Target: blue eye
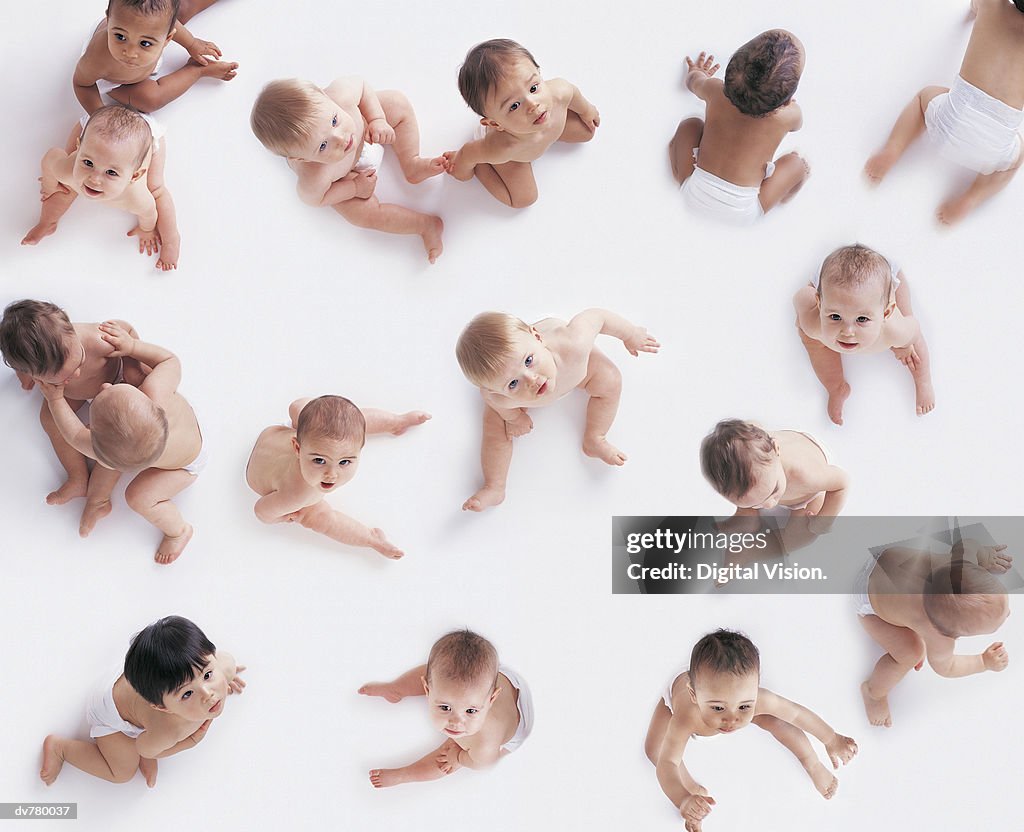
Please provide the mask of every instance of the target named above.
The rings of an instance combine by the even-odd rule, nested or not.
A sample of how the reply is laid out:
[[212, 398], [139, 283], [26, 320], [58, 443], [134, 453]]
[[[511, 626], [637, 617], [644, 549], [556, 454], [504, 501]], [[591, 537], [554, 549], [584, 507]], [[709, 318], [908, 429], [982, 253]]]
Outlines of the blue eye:
[[319, 147], [319, 151], [322, 152], [327, 148], [327, 143], [326, 141], [321, 143]]
[[315, 465], [321, 465], [325, 464], [326, 461], [324, 459], [319, 457], [316, 457], [312, 459], [312, 461]]
[[829, 320], [834, 321], [839, 321], [841, 320], [841, 316], [835, 313], [828, 315]]
[[343, 467], [348, 466], [351, 462], [351, 460], [346, 459], [342, 460], [341, 460], [339, 464]]
[[338, 124], [338, 120], [337, 115], [334, 115], [332, 119], [332, 127], [336, 127]]
[[870, 321], [870, 319], [866, 316], [858, 316], [857, 321], [859, 323], [865, 323]]
[[515, 390], [519, 383], [517, 379], [513, 379], [515, 380], [510, 381], [508, 385], [508, 388], [511, 392], [511, 390]]
[[120, 42], [124, 42], [126, 39], [124, 35], [116, 32], [114, 36], [116, 40]]
[[531, 354], [526, 357], [525, 362], [525, 366], [527, 367], [531, 367], [534, 361], [534, 356]]
[[148, 48], [154, 44], [152, 42], [147, 40], [143, 40], [142, 42], [141, 40], [141, 46], [142, 44], [143, 48]]

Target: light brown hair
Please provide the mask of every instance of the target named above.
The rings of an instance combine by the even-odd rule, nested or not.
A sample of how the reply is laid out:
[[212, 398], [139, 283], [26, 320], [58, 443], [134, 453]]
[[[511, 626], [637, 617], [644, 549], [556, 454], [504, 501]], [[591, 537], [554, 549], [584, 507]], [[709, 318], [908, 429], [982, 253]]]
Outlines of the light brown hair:
[[147, 468], [163, 454], [167, 444], [169, 429], [166, 412], [143, 394], [126, 396], [126, 385], [119, 384], [102, 390], [93, 400], [90, 407], [90, 428], [93, 450], [98, 460], [108, 467], [123, 471], [129, 471]]
[[293, 155], [298, 149], [312, 141], [317, 129], [316, 106], [325, 93], [311, 82], [293, 78], [275, 80], [265, 86], [254, 103], [250, 117], [251, 129], [262, 144], [273, 153], [287, 157]]
[[489, 640], [469, 630], [465, 629], [451, 632], [439, 639], [431, 649], [426, 666], [425, 677], [429, 684], [435, 672], [450, 680], [461, 683], [472, 683], [485, 678], [493, 683], [497, 681], [498, 667], [497, 651]]
[[140, 169], [153, 144], [153, 135], [149, 124], [138, 111], [120, 104], [113, 104], [102, 107], [93, 112], [83, 130], [80, 141], [84, 141], [88, 133], [94, 133], [112, 143], [131, 143], [135, 149], [135, 156], [133, 160], [133, 173]]
[[874, 281], [879, 281], [882, 288], [882, 306], [888, 306], [892, 291], [892, 270], [888, 260], [878, 252], [859, 243], [835, 249], [823, 262], [820, 272], [817, 290], [818, 297], [821, 298], [824, 284], [842, 288], [860, 289]]
[[735, 498], [747, 493], [755, 483], [754, 468], [767, 462], [775, 449], [774, 443], [767, 431], [749, 422], [735, 419], [727, 419], [719, 422], [703, 440], [700, 447], [701, 472], [717, 492], [728, 498]]
[[456, 356], [461, 369], [467, 378], [478, 387], [483, 387], [494, 380], [503, 367], [514, 347], [513, 336], [518, 331], [529, 333], [531, 329], [529, 325], [512, 315], [496, 312], [485, 312], [474, 317], [461, 333], [456, 346]]
[[300, 411], [296, 424], [296, 441], [301, 445], [308, 440], [319, 438], [338, 441], [350, 439], [358, 439], [361, 448], [365, 441], [365, 419], [359, 408], [346, 398], [334, 395], [324, 395], [308, 402]]
[[53, 303], [26, 299], [9, 304], [5, 309], [0, 324], [0, 351], [7, 366], [34, 377], [41, 377], [58, 373], [68, 359], [65, 342], [67, 338], [74, 335], [74, 329], [66, 313]]

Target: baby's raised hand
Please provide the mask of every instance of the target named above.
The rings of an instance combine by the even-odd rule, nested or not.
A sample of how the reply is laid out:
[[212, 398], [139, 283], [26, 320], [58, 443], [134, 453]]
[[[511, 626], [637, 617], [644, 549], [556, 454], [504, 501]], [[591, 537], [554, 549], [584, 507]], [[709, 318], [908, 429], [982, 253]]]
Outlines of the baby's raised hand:
[[858, 747], [855, 741], [849, 737], [834, 733], [833, 739], [826, 745], [826, 751], [832, 764], [834, 769], [838, 768], [840, 763], [847, 764], [858, 753]]
[[1005, 553], [1006, 545], [1002, 544], [980, 547], [977, 552], [977, 561], [980, 566], [991, 573], [998, 574], [1002, 574], [1006, 572], [1011, 568], [1013, 559], [1011, 555]]
[[691, 60], [688, 55], [685, 60], [689, 71], [697, 71], [702, 73], [711, 78], [721, 66], [715, 62], [714, 56], [701, 51], [696, 61]]
[[530, 432], [533, 427], [532, 419], [525, 410], [520, 410], [519, 414], [512, 420], [505, 421], [506, 436], [510, 439], [524, 435]]
[[392, 144], [395, 139], [395, 132], [384, 117], [378, 117], [367, 122], [364, 132], [364, 141], [368, 141], [374, 144]]
[[36, 379], [42, 393], [47, 402], [53, 402], [58, 401], [64, 398], [64, 383], [56, 384], [51, 384], [40, 379]]
[[679, 812], [687, 825], [687, 829], [695, 828], [699, 830], [702, 820], [710, 812], [716, 801], [709, 795], [701, 795], [691, 794], [679, 804]]
[[155, 227], [149, 231], [145, 231], [138, 225], [128, 233], [128, 236], [138, 236], [139, 252], [150, 256], [158, 252], [161, 243], [159, 234]]
[[109, 357], [124, 357], [131, 356], [135, 345], [135, 338], [126, 330], [115, 321], [107, 321], [99, 324], [100, 337], [114, 348]]
[[623, 340], [625, 347], [630, 354], [634, 356], [638, 356], [639, 352], [653, 353], [657, 353], [661, 345], [653, 336], [648, 335], [646, 328], [637, 326], [629, 336]]
[[374, 193], [377, 177], [376, 170], [372, 168], [354, 171], [355, 195], [356, 198], [367, 199]]
[[920, 363], [920, 359], [913, 345], [912, 344], [906, 347], [892, 347], [891, 350], [899, 361], [912, 370], [916, 370]]
[[462, 748], [452, 740], [447, 740], [440, 750], [438, 755], [435, 759], [438, 768], [446, 775], [450, 774], [462, 767], [458, 760], [459, 753]]
[[246, 670], [246, 666], [241, 665], [237, 665], [235, 669], [233, 678], [228, 682], [229, 690], [229, 694], [241, 694], [244, 690], [246, 686], [246, 681], [240, 678], [240, 674]]
[[222, 57], [222, 52], [218, 46], [212, 42], [198, 38], [194, 38], [187, 50], [191, 59], [202, 66], [206, 66], [208, 62], [205, 56], [209, 56], [217, 58]]
[[983, 662], [986, 669], [991, 671], [1000, 672], [1008, 666], [1008, 654], [1002, 642], [997, 642], [990, 645], [982, 654]]

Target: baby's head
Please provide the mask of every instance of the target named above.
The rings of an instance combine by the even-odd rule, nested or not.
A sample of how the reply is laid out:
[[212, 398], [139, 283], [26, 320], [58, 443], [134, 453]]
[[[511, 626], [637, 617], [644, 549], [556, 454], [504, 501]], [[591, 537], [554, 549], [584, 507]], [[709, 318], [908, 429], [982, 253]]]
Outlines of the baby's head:
[[754, 715], [759, 686], [759, 654], [755, 645], [742, 633], [720, 629], [703, 637], [692, 650], [688, 674], [690, 700], [698, 707], [700, 715], [705, 724], [724, 733], [734, 731], [750, 723]]
[[254, 134], [267, 149], [276, 154], [292, 160], [321, 163], [334, 163], [345, 157], [358, 143], [362, 136], [362, 125], [357, 125], [344, 109], [313, 83], [297, 79], [280, 79], [267, 84], [260, 93], [251, 111], [250, 124]]
[[554, 390], [557, 371], [554, 358], [537, 330], [516, 317], [504, 313], [488, 312], [477, 315], [461, 333], [456, 346], [456, 355], [460, 366], [467, 379], [484, 390], [505, 396], [526, 407]]
[[787, 479], [782, 463], [778, 444], [766, 430], [752, 423], [734, 419], [721, 420], [701, 442], [700, 453], [702, 473], [715, 490], [740, 508], [770, 509], [775, 507], [786, 491]]
[[805, 56], [804, 47], [798, 38], [790, 32], [776, 29], [762, 33], [738, 49], [728, 63], [724, 78], [724, 94], [740, 112], [753, 117], [765, 116], [789, 103], [794, 95], [804, 68]]
[[930, 621], [940, 633], [950, 638], [993, 633], [1002, 625], [1009, 613], [1008, 594], [998, 579], [972, 561], [954, 560], [933, 572], [925, 586], [923, 601], [925, 611]]
[[301, 475], [306, 484], [320, 492], [327, 493], [351, 480], [356, 472], [360, 453], [365, 441], [365, 420], [361, 411], [349, 400], [341, 396], [325, 395], [308, 402], [299, 413], [293, 447], [297, 455]]
[[106, 12], [107, 22], [107, 45], [112, 58], [130, 68], [146, 67], [155, 63], [174, 35], [175, 25], [179, 12], [179, 0], [109, 0]]
[[5, 308], [0, 325], [0, 351], [6, 364], [13, 369], [50, 384], [66, 384], [79, 376], [85, 360], [85, 348], [64, 311], [53, 303], [31, 300], [22, 300], [10, 304]]
[[138, 388], [126, 383], [105, 386], [93, 400], [90, 407], [90, 427], [93, 450], [98, 461], [107, 468], [123, 471], [134, 471], [150, 467], [165, 452], [168, 436], [168, 424], [166, 413]]
[[515, 41], [504, 39], [493, 39], [477, 45], [469, 51], [459, 71], [458, 82], [460, 92], [465, 101], [481, 118], [482, 123], [500, 130], [507, 130], [516, 134], [535, 132], [546, 126], [553, 101], [539, 72], [539, 66], [530, 52]]
[[124, 675], [129, 684], [155, 709], [171, 713], [189, 721], [200, 722], [219, 716], [228, 693], [228, 681], [215, 660], [216, 647], [192, 621], [178, 616], [168, 616], [148, 626], [134, 637], [125, 658]]
[[89, 119], [80, 138], [72, 174], [72, 181], [79, 192], [92, 199], [109, 200], [120, 196], [130, 185], [146, 173], [144, 165], [153, 143], [151, 128], [141, 114], [118, 103], [97, 109]]
[[494, 646], [485, 638], [467, 629], [446, 634], [432, 646], [428, 659], [423, 683], [429, 706], [431, 720], [440, 732], [451, 738], [465, 737], [477, 733], [482, 727], [492, 704], [497, 697], [498, 656]]
[[823, 343], [839, 352], [850, 353], [869, 348], [876, 343], [881, 334], [884, 321], [890, 316], [896, 307], [890, 263], [877, 252], [859, 243], [837, 249], [826, 258], [821, 268], [817, 296]]

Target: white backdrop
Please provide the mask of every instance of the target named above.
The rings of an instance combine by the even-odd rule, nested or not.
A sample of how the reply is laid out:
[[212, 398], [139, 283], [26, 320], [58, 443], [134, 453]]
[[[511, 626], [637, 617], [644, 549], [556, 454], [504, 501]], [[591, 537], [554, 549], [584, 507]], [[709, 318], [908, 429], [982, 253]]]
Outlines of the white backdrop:
[[[230, 829], [296, 827], [365, 829], [680, 828], [641, 749], [648, 718], [665, 682], [703, 632], [722, 626], [744, 628], [762, 649], [765, 685], [810, 707], [862, 746], [831, 804], [820, 799], [789, 754], [759, 730], [688, 748], [688, 766], [719, 801], [706, 829], [781, 828], [1007, 827], [1012, 796], [992, 773], [1018, 770], [1012, 751], [1022, 736], [1005, 705], [1020, 695], [1020, 612], [1002, 628], [1012, 659], [1006, 673], [949, 681], [922, 671], [896, 689], [893, 730], [870, 729], [857, 690], [877, 655], [844, 597], [612, 597], [608, 588], [611, 515], [723, 513], [728, 507], [699, 476], [698, 441], [718, 418], [740, 416], [821, 436], [854, 479], [847, 514], [1012, 514], [1019, 511], [1020, 341], [1013, 316], [1021, 308], [1019, 227], [1024, 181], [950, 233], [935, 226], [932, 211], [966, 176], [919, 148], [874, 192], [858, 171], [919, 87], [952, 80], [967, 40], [966, 3], [706, 3], [645, 0], [611, 10], [580, 1], [344, 4], [224, 0], [190, 25], [242, 66], [230, 85], [205, 80], [159, 115], [169, 128], [167, 181], [178, 206], [183, 245], [179, 271], [161, 276], [123, 239], [130, 217], [76, 203], [55, 235], [33, 250], [16, 245], [36, 219], [38, 160], [79, 115], [69, 82], [79, 47], [103, 4], [63, 1], [12, 7], [3, 59], [8, 83], [1, 302], [31, 297], [55, 301], [81, 322], [120, 316], [183, 359], [183, 390], [200, 411], [213, 462], [178, 502], [197, 535], [173, 568], [152, 563], [159, 534], [117, 499], [114, 513], [84, 542], [77, 537], [79, 506], [45, 506], [62, 473], [35, 418], [40, 403], [7, 372], [0, 380], [4, 524], [0, 801], [78, 801], [80, 829], [176, 828], [206, 822]], [[376, 87], [404, 90], [417, 110], [426, 154], [459, 147], [476, 122], [457, 94], [455, 72], [468, 47], [495, 35], [517, 38], [535, 53], [546, 76], [567, 76], [601, 110], [602, 126], [590, 145], [557, 147], [535, 165], [541, 200], [519, 214], [502, 207], [477, 184], [438, 179], [411, 189], [388, 157], [377, 194], [442, 214], [446, 253], [429, 268], [419, 242], [352, 229], [334, 212], [300, 205], [291, 173], [248, 132], [248, 109], [265, 81], [292, 74], [325, 83], [340, 74], [362, 74]], [[663, 354], [632, 359], [615, 341], [601, 340], [624, 374], [623, 403], [609, 439], [631, 456], [617, 471], [580, 454], [583, 396], [535, 415], [535, 432], [517, 442], [506, 504], [481, 516], [459, 511], [478, 485], [479, 399], [454, 362], [454, 340], [469, 317], [485, 309], [565, 317], [601, 305], [645, 325], [664, 343]], [[759, 30], [790, 27], [807, 45], [807, 70], [797, 95], [807, 125], [781, 147], [806, 153], [814, 173], [800, 196], [750, 231], [710, 227], [684, 213], [668, 170], [666, 146], [679, 119], [701, 111], [681, 85], [683, 57], [707, 48], [724, 59]], [[85, 736], [84, 702], [95, 679], [117, 668], [132, 632], [171, 612], [190, 617], [248, 666], [249, 687], [197, 750], [161, 762], [158, 786], [105, 784], [67, 766], [50, 790], [37, 780], [40, 742], [48, 732]], [[284, 418], [291, 399], [330, 391], [371, 407], [430, 410], [434, 420], [402, 437], [369, 440], [358, 475], [333, 502], [407, 548], [402, 562], [335, 546], [300, 529], [260, 526], [242, 472], [258, 431]], [[437, 745], [419, 700], [394, 706], [354, 694], [362, 681], [389, 678], [423, 660], [435, 637], [460, 625], [479, 629], [532, 685], [538, 720], [531, 740], [494, 770], [375, 793], [366, 770], [409, 762]], [[827, 252], [859, 239], [903, 264], [932, 353], [938, 409], [917, 419], [909, 373], [888, 355], [847, 362], [853, 391], [841, 430], [828, 423], [824, 398], [792, 326], [791, 295]]]

